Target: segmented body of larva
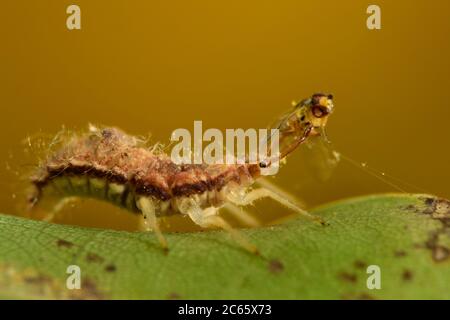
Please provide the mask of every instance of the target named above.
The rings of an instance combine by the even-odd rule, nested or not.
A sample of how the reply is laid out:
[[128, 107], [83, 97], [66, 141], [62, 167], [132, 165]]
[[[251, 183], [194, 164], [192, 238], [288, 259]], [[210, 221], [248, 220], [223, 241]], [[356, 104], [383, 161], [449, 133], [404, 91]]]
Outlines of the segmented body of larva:
[[253, 164], [232, 165], [218, 164], [211, 165], [201, 164], [188, 164], [178, 165], [172, 162], [169, 156], [161, 153], [157, 154], [147, 148], [140, 146], [139, 139], [130, 136], [116, 128], [106, 128], [102, 129], [92, 128], [89, 132], [72, 137], [61, 149], [50, 157], [40, 168], [31, 180], [35, 187], [35, 191], [30, 198], [30, 202], [35, 205], [47, 190], [67, 196], [75, 195], [93, 197], [108, 201], [137, 213], [140, 212], [137, 202], [138, 197], [150, 197], [155, 206], [157, 216], [181, 213], [179, 206], [184, 198], [192, 198], [203, 208], [211, 206], [219, 207], [224, 203], [230, 190], [244, 189], [251, 185], [260, 173], [259, 165]]

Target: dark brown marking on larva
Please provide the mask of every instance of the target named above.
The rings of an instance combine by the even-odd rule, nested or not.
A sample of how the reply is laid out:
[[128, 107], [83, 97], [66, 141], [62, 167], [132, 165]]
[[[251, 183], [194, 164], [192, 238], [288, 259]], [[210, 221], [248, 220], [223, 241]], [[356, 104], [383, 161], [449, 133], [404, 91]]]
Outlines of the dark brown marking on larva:
[[96, 263], [100, 263], [104, 262], [104, 258], [94, 253], [88, 253], [86, 256], [86, 260], [87, 262]]
[[250, 183], [261, 174], [258, 165], [225, 165], [221, 164], [211, 165], [200, 165], [194, 164], [176, 165], [166, 154], [156, 154], [137, 142], [137, 138], [130, 136], [115, 128], [108, 128], [101, 131], [94, 131], [74, 136], [56, 152], [48, 158], [31, 180], [35, 187], [34, 194], [29, 196], [30, 204], [34, 205], [38, 202], [42, 194], [42, 189], [58, 177], [84, 176], [89, 184], [89, 178], [97, 178], [109, 183], [114, 183], [125, 185], [137, 195], [150, 196], [165, 201], [173, 197], [188, 196], [214, 190], [219, 191], [228, 184], [234, 182], [239, 184]]
[[405, 281], [411, 281], [413, 278], [413, 274], [411, 270], [407, 269], [405, 269], [402, 274], [402, 279]]
[[343, 271], [338, 274], [339, 279], [340, 279], [346, 282], [351, 283], [355, 283], [357, 282], [357, 278], [356, 274], [351, 273]]
[[109, 264], [105, 266], [105, 271], [108, 272], [114, 272], [118, 269], [117, 268], [114, 264]]
[[63, 247], [70, 248], [74, 246], [74, 244], [73, 243], [63, 239], [58, 239], [56, 242], [56, 243], [58, 247]]
[[356, 260], [355, 262], [354, 260], [354, 267], [358, 269], [366, 269], [367, 265], [366, 263], [360, 260]]
[[269, 261], [268, 266], [269, 271], [274, 274], [277, 274], [283, 271], [284, 270], [284, 266], [282, 262], [276, 259], [273, 259]]

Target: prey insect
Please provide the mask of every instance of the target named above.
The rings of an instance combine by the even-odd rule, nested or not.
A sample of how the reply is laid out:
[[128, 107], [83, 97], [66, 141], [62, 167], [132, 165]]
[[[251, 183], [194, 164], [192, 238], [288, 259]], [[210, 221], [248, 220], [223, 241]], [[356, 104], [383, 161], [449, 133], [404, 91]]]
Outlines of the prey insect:
[[[253, 220], [247, 212], [238, 209], [246, 206], [261, 198], [270, 198], [290, 209], [314, 221], [324, 223], [319, 217], [313, 216], [273, 188], [262, 187], [253, 188], [255, 181], [261, 177], [261, 168], [272, 166], [274, 159], [260, 159], [260, 163], [226, 164], [175, 164], [168, 155], [156, 148], [148, 148], [141, 139], [127, 134], [116, 128], [99, 128], [91, 126], [89, 131], [71, 136], [54, 152], [48, 155], [31, 178], [33, 189], [28, 199], [31, 208], [35, 207], [46, 195], [56, 195], [60, 200], [50, 214], [50, 218], [68, 202], [75, 198], [84, 197], [97, 198], [127, 209], [133, 213], [142, 214], [149, 230], [153, 231], [162, 247], [168, 250], [168, 244], [160, 229], [158, 218], [174, 214], [186, 215], [195, 223], [203, 228], [216, 227], [227, 230], [241, 246], [253, 254], [259, 250], [218, 214], [220, 209], [225, 207], [235, 213], [236, 217], [251, 224]], [[281, 159], [285, 157], [310, 137], [321, 134], [333, 107], [332, 95], [315, 94], [310, 98], [296, 103], [292, 111], [281, 117], [275, 126], [279, 130]], [[270, 145], [270, 136], [266, 142]]]

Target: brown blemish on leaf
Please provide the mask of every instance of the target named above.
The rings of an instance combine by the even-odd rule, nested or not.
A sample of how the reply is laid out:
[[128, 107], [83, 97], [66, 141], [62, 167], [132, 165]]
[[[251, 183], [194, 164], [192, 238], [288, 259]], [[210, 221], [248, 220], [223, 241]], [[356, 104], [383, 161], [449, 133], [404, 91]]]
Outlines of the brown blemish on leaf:
[[105, 266], [105, 271], [108, 272], [115, 272], [117, 269], [115, 265], [113, 264], [107, 264], [109, 265]]
[[367, 293], [361, 293], [357, 294], [353, 293], [346, 293], [341, 295], [341, 299], [344, 300], [374, 300], [377, 299], [373, 296]]
[[394, 252], [394, 256], [397, 257], [405, 257], [407, 255], [406, 251], [402, 250], [398, 250]]
[[375, 300], [375, 297], [369, 294], [365, 293], [362, 293], [358, 295], [358, 299], [361, 300]]
[[450, 255], [450, 251], [447, 247], [441, 246], [436, 246], [432, 248], [432, 256], [434, 261], [436, 262], [440, 262], [444, 261], [448, 259]]
[[97, 300], [104, 299], [104, 297], [102, 293], [98, 290], [97, 286], [93, 280], [89, 278], [84, 278], [86, 279], [83, 279], [81, 284], [81, 288], [83, 291], [81, 296], [77, 299], [93, 300]]
[[19, 299], [53, 299], [57, 300], [78, 299], [102, 299], [106, 298], [98, 289], [93, 281], [89, 279], [82, 281], [80, 290], [68, 290], [66, 286], [66, 279], [52, 276], [39, 271], [33, 268], [18, 269], [14, 266], [0, 264], [0, 287], [2, 290], [2, 294]]
[[402, 274], [402, 278], [404, 281], [408, 281], [412, 280], [413, 276], [413, 275], [412, 271], [411, 271], [407, 269], [405, 269]]
[[338, 274], [338, 277], [342, 280], [346, 282], [352, 283], [356, 283], [357, 282], [357, 278], [356, 274], [354, 274], [343, 271]]
[[74, 244], [73, 243], [63, 239], [58, 239], [56, 242], [56, 243], [58, 247], [63, 247], [70, 248], [74, 246]]
[[181, 299], [181, 295], [175, 292], [172, 292], [167, 295], [167, 299], [172, 300], [177, 300]]
[[45, 285], [51, 283], [51, 278], [45, 275], [38, 273], [37, 274], [31, 275], [24, 275], [23, 279], [26, 283], [30, 284], [41, 285]]
[[356, 260], [355, 262], [354, 260], [354, 267], [358, 269], [366, 269], [367, 265], [366, 263], [360, 260]]
[[268, 268], [270, 272], [276, 274], [281, 272], [284, 270], [284, 266], [281, 261], [277, 260], [278, 259], [274, 259], [269, 261]]
[[424, 203], [428, 206], [434, 205], [433, 204], [435, 200], [434, 198], [428, 197], [429, 198], [425, 198]]
[[102, 263], [104, 260], [104, 258], [94, 253], [88, 253], [86, 257], [86, 261], [88, 262], [95, 263]]
[[422, 198], [425, 208], [420, 211], [423, 214], [430, 215], [433, 220], [437, 220], [441, 223], [441, 227], [431, 231], [427, 240], [425, 243], [425, 247], [431, 251], [433, 260], [438, 263], [448, 260], [450, 254], [450, 250], [447, 246], [440, 243], [440, 237], [446, 235], [450, 234], [450, 201], [445, 199], [428, 197], [423, 199]]

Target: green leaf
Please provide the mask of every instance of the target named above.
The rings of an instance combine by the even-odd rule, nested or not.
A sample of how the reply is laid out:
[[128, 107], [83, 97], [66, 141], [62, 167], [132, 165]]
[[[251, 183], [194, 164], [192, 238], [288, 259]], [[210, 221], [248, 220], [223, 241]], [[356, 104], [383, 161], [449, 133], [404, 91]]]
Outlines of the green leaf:
[[[242, 249], [225, 233], [218, 231], [166, 234], [171, 250], [166, 254], [161, 250], [152, 234], [137, 232], [133, 233], [65, 226], [33, 221], [0, 214], [0, 298], [82, 298], [105, 299], [125, 298], [134, 299], [242, 299], [389, 299], [450, 298], [450, 205], [448, 201], [424, 195], [387, 195], [369, 196], [337, 202], [315, 209], [314, 213], [325, 218], [329, 225], [324, 227], [300, 218], [280, 225], [258, 229], [242, 230], [261, 251], [263, 256], [251, 255]], [[81, 290], [66, 289], [67, 268], [70, 264], [81, 267]], [[371, 265], [379, 266], [381, 274], [381, 289], [368, 290], [366, 283], [369, 275], [366, 268]]]

